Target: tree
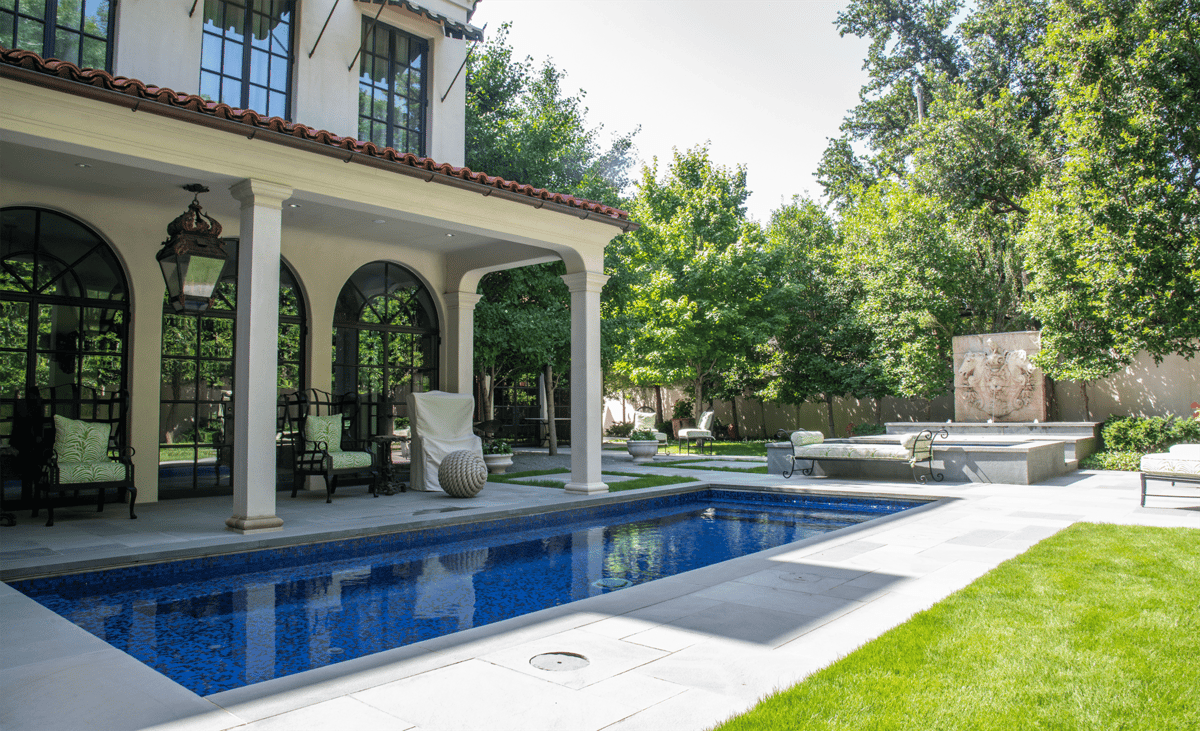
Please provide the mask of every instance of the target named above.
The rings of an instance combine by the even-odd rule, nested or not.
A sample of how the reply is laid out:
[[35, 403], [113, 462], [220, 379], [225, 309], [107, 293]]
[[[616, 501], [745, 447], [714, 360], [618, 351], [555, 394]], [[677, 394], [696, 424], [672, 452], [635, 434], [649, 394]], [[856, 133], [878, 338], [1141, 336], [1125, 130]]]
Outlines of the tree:
[[643, 169], [643, 177], [629, 212], [642, 227], [610, 246], [610, 261], [616, 274], [604, 291], [623, 326], [616, 339], [613, 367], [637, 385], [684, 383], [691, 389], [697, 418], [703, 408], [703, 387], [767, 337], [771, 315], [769, 265], [760, 230], [745, 216], [745, 168], [730, 170], [713, 164], [704, 145], [682, 153], [676, 150], [666, 175], [659, 179], [657, 161]]
[[[602, 126], [588, 127], [582, 92], [575, 96], [563, 95], [562, 84], [566, 74], [547, 60], [538, 67], [530, 57], [518, 61], [507, 43], [507, 23], [487, 43], [474, 49], [467, 62], [466, 125], [466, 166], [512, 180], [617, 206], [627, 181], [635, 132], [615, 137], [605, 149], [601, 144]], [[489, 274], [481, 280], [479, 291], [484, 297], [475, 309], [475, 371], [480, 378], [493, 384], [516, 377], [531, 377], [550, 364], [559, 374], [568, 371], [570, 337], [569, 290], [559, 277], [564, 271], [561, 261]], [[491, 389], [483, 397], [490, 404]]]
[[1087, 380], [1113, 373], [1144, 349], [1158, 360], [1171, 352], [1191, 358], [1200, 346], [1200, 7], [1196, 0], [1056, 0], [1040, 67], [1052, 79], [1059, 118], [1058, 167], [1043, 183], [1032, 203], [1033, 217], [1023, 236], [1033, 277], [1028, 311], [1042, 322], [1042, 349], [1037, 362], [1053, 377]]
[[889, 391], [872, 358], [872, 333], [858, 317], [855, 304], [861, 293], [853, 277], [845, 277], [837, 264], [844, 254], [834, 223], [813, 201], [795, 198], [790, 204], [774, 212], [767, 237], [780, 253], [781, 273], [786, 291], [781, 294], [782, 324], [775, 339], [778, 355], [777, 397], [783, 402], [797, 404], [819, 396], [826, 403], [830, 434], [836, 435], [832, 400], [845, 396], [881, 398]]

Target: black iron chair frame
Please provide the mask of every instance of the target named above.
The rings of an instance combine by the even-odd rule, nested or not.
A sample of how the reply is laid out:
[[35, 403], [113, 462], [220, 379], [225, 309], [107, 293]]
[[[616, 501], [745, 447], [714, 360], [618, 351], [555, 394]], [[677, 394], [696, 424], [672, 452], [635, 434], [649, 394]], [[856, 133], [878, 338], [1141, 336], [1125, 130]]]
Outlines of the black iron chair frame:
[[[35, 407], [45, 420], [40, 428], [51, 441], [50, 445], [42, 447], [41, 471], [35, 487], [36, 493], [31, 517], [37, 517], [40, 508], [45, 507], [47, 511], [47, 527], [54, 526], [54, 502], [51, 495], [56, 494], [61, 499], [69, 492], [77, 497], [82, 490], [97, 490], [97, 512], [103, 512], [105, 491], [109, 489], [123, 490], [127, 493], [130, 519], [136, 519], [135, 508], [137, 493], [133, 464], [134, 448], [127, 444], [128, 394], [122, 390], [98, 395], [95, 390], [88, 387], [71, 387], [75, 397], [68, 399], [59, 398], [51, 389], [45, 389], [49, 398], [39, 396], [40, 403]], [[61, 483], [58, 456], [53, 446], [54, 431], [52, 421], [55, 414], [69, 418], [110, 425], [110, 433], [107, 457], [125, 467], [125, 477], [119, 480]], [[91, 414], [83, 413], [85, 407], [90, 407]]]
[[[353, 433], [356, 429], [358, 412], [361, 407], [361, 398], [356, 394], [346, 394], [339, 397], [317, 389], [309, 389], [280, 396], [282, 433], [293, 438], [293, 487], [291, 497], [298, 496], [302, 478], [321, 475], [325, 480], [327, 503], [331, 503], [340, 478], [344, 477], [369, 475], [369, 493], [377, 498], [381, 471], [379, 454], [370, 440]], [[306, 421], [311, 416], [325, 416], [340, 415], [344, 417], [341, 447], [343, 451], [365, 452], [371, 454], [371, 464], [367, 466], [333, 468], [328, 444], [324, 441], [309, 442], [304, 438]], [[345, 428], [348, 422], [351, 432]]]

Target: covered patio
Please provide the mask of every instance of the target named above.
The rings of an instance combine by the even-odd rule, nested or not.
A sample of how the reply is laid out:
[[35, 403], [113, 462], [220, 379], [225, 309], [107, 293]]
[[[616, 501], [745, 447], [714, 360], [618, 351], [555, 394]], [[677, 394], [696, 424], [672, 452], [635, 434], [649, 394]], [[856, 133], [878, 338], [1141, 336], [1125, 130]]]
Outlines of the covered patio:
[[[78, 326], [55, 314], [37, 325], [40, 303], [42, 280], [16, 295], [33, 334], [39, 326], [52, 330], [46, 343], [33, 336], [19, 365], [43, 380], [74, 384], [92, 377], [97, 388], [127, 390], [130, 400], [128, 431], [135, 461], [139, 505], [160, 500], [159, 459], [167, 401], [164, 362], [180, 356], [166, 339], [184, 325], [163, 308], [164, 281], [154, 256], [170, 222], [188, 205], [184, 185], [199, 184], [212, 190], [199, 200], [237, 247], [236, 292], [229, 300], [230, 355], [208, 388], [228, 391], [233, 437], [229, 458], [233, 498], [227, 527], [242, 533], [280, 530], [284, 523], [276, 503], [276, 399], [281, 390], [311, 387], [332, 391], [364, 389], [341, 329], [347, 289], [354, 287], [364, 303], [399, 292], [425, 303], [425, 321], [393, 327], [412, 341], [404, 370], [382, 388], [382, 400], [402, 405], [406, 391], [435, 389], [471, 393], [474, 313], [479, 279], [489, 272], [561, 259], [571, 296], [572, 477], [567, 492], [585, 494], [607, 491], [600, 474], [601, 398], [599, 339], [604, 246], [633, 225], [621, 210], [507, 181], [246, 111], [41, 58], [24, 50], [0, 52], [0, 90], [4, 95], [0, 149], [5, 171], [0, 206], [19, 222], [3, 257], [18, 254], [26, 232], [38, 251], [58, 251], [63, 267], [73, 264], [62, 242], [47, 239], [52, 224], [68, 221], [111, 257], [120, 282], [83, 303], [97, 308], [118, 300], [127, 308], [108, 327], [118, 329], [117, 364], [103, 376], [40, 370], [39, 357], [58, 362], [53, 343], [79, 337]], [[299, 334], [288, 354], [280, 354], [280, 334], [290, 327]], [[281, 320], [281, 280], [296, 305]]]

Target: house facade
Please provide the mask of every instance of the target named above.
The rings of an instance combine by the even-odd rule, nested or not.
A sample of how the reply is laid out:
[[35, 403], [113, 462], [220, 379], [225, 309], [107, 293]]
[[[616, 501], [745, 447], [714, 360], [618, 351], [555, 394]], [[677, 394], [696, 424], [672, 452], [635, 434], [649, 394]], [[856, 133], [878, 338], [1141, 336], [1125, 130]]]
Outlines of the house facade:
[[[0, 343], [0, 406], [9, 409], [28, 390], [124, 389], [129, 395], [129, 430], [140, 502], [233, 489], [232, 530], [276, 530], [276, 397], [301, 388], [363, 393], [390, 417], [413, 389], [471, 393], [473, 317], [478, 281], [487, 272], [562, 259], [572, 298], [572, 476], [567, 490], [583, 493], [607, 490], [600, 477], [601, 409], [599, 330], [604, 247], [632, 225], [624, 211], [464, 169], [465, 51], [482, 33], [470, 24], [471, 0], [206, 0], [16, 1], [0, 7], [0, 309], [5, 328]], [[210, 189], [196, 197], [207, 215], [220, 222], [231, 255], [211, 308], [200, 316], [177, 313], [165, 300], [164, 276], [155, 257], [172, 222], [189, 206], [195, 183]], [[218, 431], [229, 447], [222, 466], [200, 468]]]

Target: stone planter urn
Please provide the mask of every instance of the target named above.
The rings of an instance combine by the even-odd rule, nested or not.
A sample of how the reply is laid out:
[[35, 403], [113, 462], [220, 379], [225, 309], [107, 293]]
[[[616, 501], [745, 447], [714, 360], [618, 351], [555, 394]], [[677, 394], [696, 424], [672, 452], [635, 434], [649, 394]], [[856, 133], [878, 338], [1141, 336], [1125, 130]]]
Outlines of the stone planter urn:
[[512, 466], [513, 462], [512, 453], [507, 454], [484, 454], [483, 457], [490, 474], [503, 474], [508, 467]]
[[633, 440], [625, 442], [628, 453], [633, 457], [634, 464], [643, 464], [652, 461], [657, 452], [659, 444], [656, 438], [651, 440]]

